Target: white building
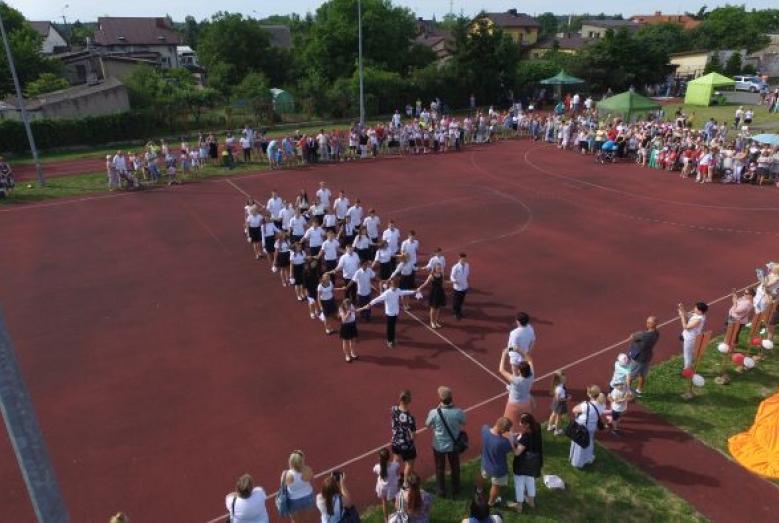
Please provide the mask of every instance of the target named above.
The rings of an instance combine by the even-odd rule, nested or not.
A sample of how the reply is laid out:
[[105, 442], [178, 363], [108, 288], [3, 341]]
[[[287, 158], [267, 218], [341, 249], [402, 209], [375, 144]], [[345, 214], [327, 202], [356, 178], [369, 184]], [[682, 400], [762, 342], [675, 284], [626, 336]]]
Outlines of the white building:
[[158, 59], [159, 65], [163, 68], [176, 68], [181, 66], [178, 58], [177, 47], [183, 44], [183, 36], [173, 29], [169, 18], [137, 17], [99, 17], [98, 26], [92, 43], [96, 51], [102, 54], [119, 54], [129, 56], [154, 54]]
[[58, 51], [65, 51], [68, 47], [68, 42], [62, 33], [60, 33], [52, 23], [48, 21], [31, 21], [30, 24], [43, 38], [42, 48], [41, 50], [42, 54], [49, 55], [53, 54]]

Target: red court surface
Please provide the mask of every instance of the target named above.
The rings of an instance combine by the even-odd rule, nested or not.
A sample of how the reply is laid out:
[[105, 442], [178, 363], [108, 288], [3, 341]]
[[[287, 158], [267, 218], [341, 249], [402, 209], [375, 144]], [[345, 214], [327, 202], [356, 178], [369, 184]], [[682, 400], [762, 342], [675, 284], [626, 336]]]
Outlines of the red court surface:
[[[373, 502], [375, 450], [389, 440], [389, 408], [403, 387], [414, 391], [413, 409], [421, 426], [440, 383], [452, 386], [458, 406], [469, 407], [470, 432], [502, 413], [505, 388], [494, 373], [516, 310], [527, 310], [533, 316], [539, 341], [534, 352], [539, 379], [566, 365], [575, 394], [591, 382], [606, 383], [619, 345], [651, 313], [673, 320], [676, 303], [719, 299], [710, 314], [716, 332], [724, 319], [726, 293], [750, 283], [755, 267], [776, 255], [779, 196], [773, 188], [697, 185], [673, 175], [627, 165], [595, 166], [591, 158], [522, 140], [447, 155], [370, 161], [236, 177], [150, 191], [1, 208], [0, 299], [73, 521], [101, 521], [120, 509], [138, 521], [174, 520], [204, 522], [224, 513], [223, 499], [240, 473], [250, 472], [269, 493], [275, 490], [289, 451], [301, 448], [317, 473], [343, 467], [362, 507]], [[289, 199], [303, 186], [312, 194], [320, 180], [377, 210], [384, 223], [393, 218], [404, 233], [414, 227], [421, 242], [423, 260], [436, 245], [445, 249], [449, 266], [463, 249], [471, 260], [473, 289], [466, 301], [466, 319], [458, 323], [447, 313], [438, 333], [424, 327], [424, 302], [400, 320], [398, 348], [384, 346], [382, 312], [376, 308], [374, 323], [360, 325], [360, 362], [344, 364], [337, 337], [326, 337], [321, 326], [268, 269], [267, 261], [254, 261], [240, 229], [245, 191], [264, 201], [273, 187]], [[0, 512], [3, 520], [28, 521], [32, 514], [8, 440], [0, 437]], [[663, 328], [659, 357], [678, 351], [677, 324]], [[691, 480], [714, 493], [721, 484], [704, 462]], [[432, 475], [428, 432], [419, 443], [421, 474]], [[537, 395], [545, 398], [549, 380], [538, 380]], [[546, 402], [539, 401], [539, 412], [546, 417]], [[750, 494], [730, 491], [731, 500]]]

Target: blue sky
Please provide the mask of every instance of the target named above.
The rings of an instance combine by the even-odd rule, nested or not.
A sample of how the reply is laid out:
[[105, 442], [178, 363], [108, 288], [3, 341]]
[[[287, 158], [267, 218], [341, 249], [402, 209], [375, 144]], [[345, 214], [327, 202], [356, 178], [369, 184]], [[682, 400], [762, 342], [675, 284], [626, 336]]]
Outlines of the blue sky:
[[[63, 13], [70, 20], [80, 19], [84, 21], [93, 20], [100, 16], [163, 16], [168, 13], [176, 20], [182, 20], [189, 13], [200, 19], [208, 17], [216, 10], [225, 10], [239, 12], [249, 16], [262, 17], [274, 14], [287, 14], [291, 10], [303, 14], [308, 11], [313, 11], [321, 4], [322, 0], [298, 0], [289, 3], [272, 0], [221, 0], [217, 2], [201, 0], [134, 0], [130, 2], [120, 2], [101, 0], [6, 0], [8, 4], [20, 10], [30, 20], [61, 20]], [[613, 1], [593, 0], [583, 3], [579, 0], [559, 0], [552, 2], [545, 0], [452, 0], [454, 11], [472, 15], [483, 9], [489, 11], [503, 11], [513, 7], [530, 14], [538, 14], [549, 10], [561, 14], [581, 12], [585, 4], [589, 12], [621, 13], [625, 16], [650, 13], [659, 10], [669, 14], [687, 11], [696, 11], [705, 4], [711, 7], [728, 3], [705, 0], [659, 0], [626, 4]], [[406, 6], [425, 18], [431, 18], [434, 14], [440, 17], [450, 11], [450, 0], [394, 0], [395, 4]], [[748, 8], [778, 7], [777, 0], [754, 0], [745, 2], [731, 0], [731, 4], [745, 3]]]

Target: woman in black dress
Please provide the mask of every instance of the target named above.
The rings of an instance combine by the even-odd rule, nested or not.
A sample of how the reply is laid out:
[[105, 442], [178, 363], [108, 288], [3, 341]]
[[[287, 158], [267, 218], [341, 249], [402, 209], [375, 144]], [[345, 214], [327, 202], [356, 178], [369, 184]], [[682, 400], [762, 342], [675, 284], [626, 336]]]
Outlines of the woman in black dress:
[[446, 296], [443, 288], [444, 278], [442, 268], [440, 264], [434, 264], [431, 272], [427, 279], [417, 290], [419, 292], [426, 287], [430, 286], [429, 296], [430, 318], [430, 326], [434, 329], [438, 329], [442, 327], [439, 321], [440, 313], [440, 309], [446, 305]]
[[218, 143], [216, 139], [213, 134], [210, 134], [207, 139], [209, 154], [209, 158], [211, 159], [211, 163], [215, 166], [219, 165], [218, 164]]
[[350, 363], [358, 358], [355, 352], [355, 347], [357, 343], [357, 339], [358, 335], [356, 323], [356, 311], [350, 299], [346, 298], [341, 304], [338, 312], [341, 322], [340, 333], [340, 337], [342, 341], [342, 347], [346, 362]]
[[304, 284], [306, 291], [306, 295], [311, 319], [317, 319], [321, 313], [318, 296], [318, 288], [320, 276], [319, 273], [318, 261], [313, 257], [306, 265], [304, 276]]

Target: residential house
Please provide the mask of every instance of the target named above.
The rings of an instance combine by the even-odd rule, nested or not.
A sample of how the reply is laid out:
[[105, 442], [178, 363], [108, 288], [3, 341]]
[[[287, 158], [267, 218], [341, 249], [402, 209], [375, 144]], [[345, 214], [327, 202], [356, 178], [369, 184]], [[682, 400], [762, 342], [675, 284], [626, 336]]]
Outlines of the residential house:
[[581, 37], [589, 39], [599, 39], [604, 37], [609, 30], [616, 31], [623, 29], [630, 31], [636, 31], [643, 25], [630, 20], [612, 19], [607, 19], [601, 20], [597, 19], [583, 20], [580, 32]]
[[293, 46], [291, 31], [290, 27], [285, 25], [262, 25], [261, 28], [269, 33], [271, 47], [283, 49], [291, 49]]
[[453, 57], [455, 48], [455, 40], [453, 35], [448, 31], [439, 28], [434, 20], [425, 20], [418, 17], [417, 24], [418, 35], [412, 42], [428, 48], [436, 55], [436, 63], [443, 64], [449, 61]]
[[132, 56], [136, 53], [151, 53], [157, 56], [157, 63], [163, 68], [175, 68], [180, 66], [176, 47], [183, 44], [183, 36], [173, 29], [170, 19], [159, 17], [154, 18], [136, 17], [99, 17], [92, 45], [99, 54]]
[[724, 65], [733, 53], [738, 53], [742, 55], [742, 61], [746, 54], [745, 50], [723, 50], [719, 51], [697, 50], [690, 51], [670, 54], [669, 59], [670, 65], [676, 68], [675, 75], [678, 78], [692, 79], [701, 76], [715, 53], [717, 53], [720, 64]]
[[577, 34], [572, 34], [568, 33], [544, 38], [538, 41], [529, 51], [528, 56], [532, 59], [542, 59], [549, 53], [553, 51], [569, 54], [575, 54], [581, 51], [585, 46], [593, 41], [592, 39], [586, 39]]
[[521, 48], [525, 49], [537, 44], [540, 28], [540, 24], [532, 17], [524, 13], [520, 13], [515, 9], [509, 9], [508, 11], [499, 13], [484, 13], [478, 16], [471, 22], [470, 27], [471, 32], [475, 31], [479, 21], [485, 20], [490, 28], [497, 27], [510, 36]]
[[654, 15], [635, 15], [630, 18], [631, 21], [641, 24], [651, 25], [664, 24], [671, 24], [680, 25], [683, 29], [688, 30], [693, 29], [698, 26], [702, 22], [688, 15], [665, 15], [660, 11], [655, 11]]
[[152, 52], [129, 54], [124, 55], [120, 54], [104, 55], [88, 49], [78, 51], [58, 54], [54, 57], [63, 64], [63, 75], [71, 85], [78, 85], [85, 84], [94, 85], [107, 78], [113, 77], [123, 81], [136, 69], [140, 66], [158, 67], [158, 54]]
[[[128, 93], [124, 85], [117, 78], [109, 78], [104, 81], [95, 85], [83, 85], [48, 93], [26, 100], [25, 105], [31, 119], [74, 119], [92, 116], [97, 116], [127, 112], [130, 108]], [[21, 112], [15, 98], [9, 98], [0, 104], [0, 120], [4, 119], [21, 120]]]
[[750, 54], [744, 60], [745, 64], [753, 65], [760, 74], [771, 78], [775, 78], [779, 77], [779, 34], [768, 34], [770, 42], [766, 47]]
[[30, 25], [41, 35], [43, 39], [41, 53], [45, 55], [49, 55], [66, 50], [68, 47], [68, 42], [64, 35], [49, 21], [29, 21]]

